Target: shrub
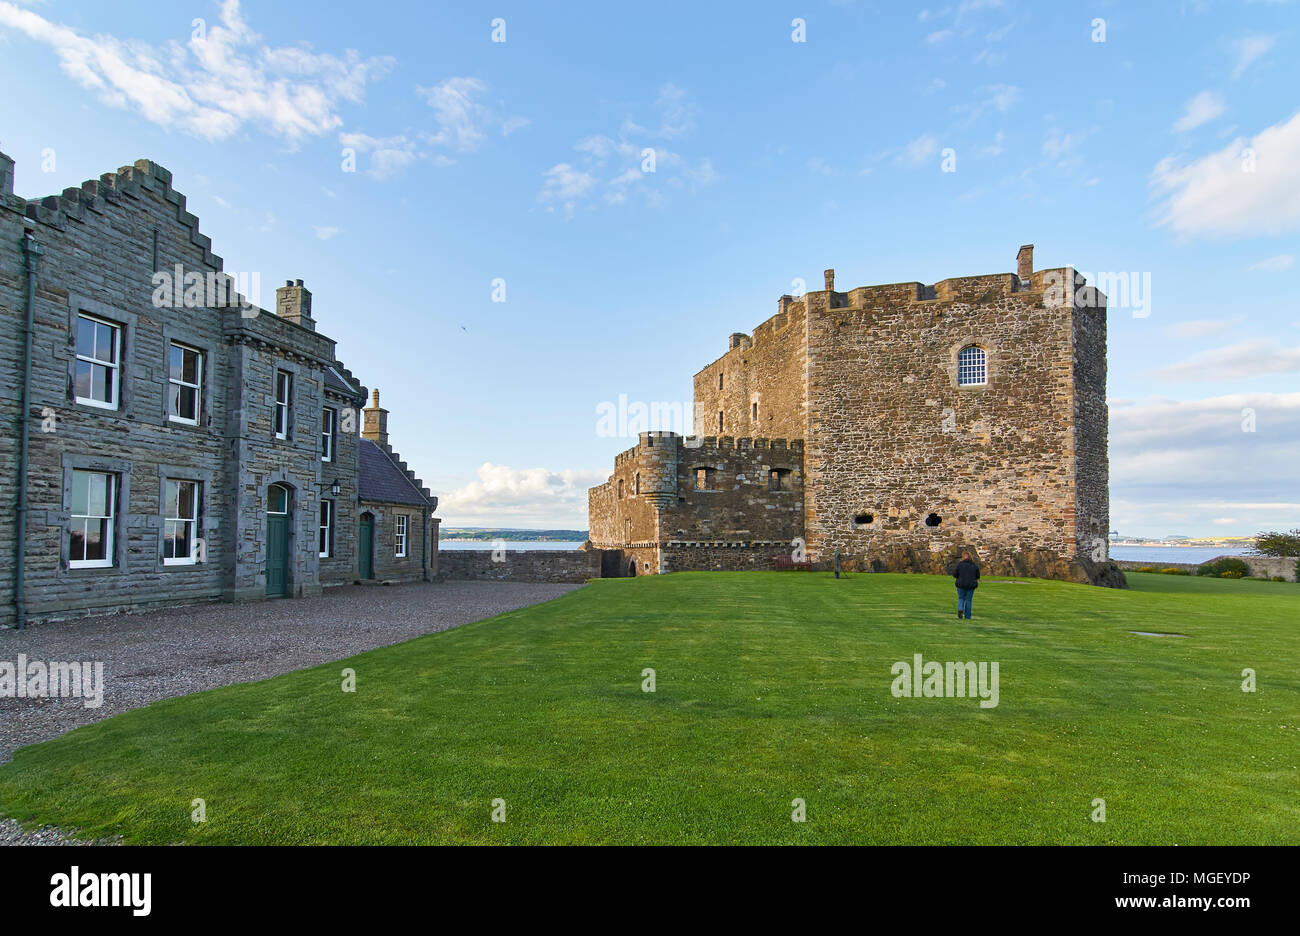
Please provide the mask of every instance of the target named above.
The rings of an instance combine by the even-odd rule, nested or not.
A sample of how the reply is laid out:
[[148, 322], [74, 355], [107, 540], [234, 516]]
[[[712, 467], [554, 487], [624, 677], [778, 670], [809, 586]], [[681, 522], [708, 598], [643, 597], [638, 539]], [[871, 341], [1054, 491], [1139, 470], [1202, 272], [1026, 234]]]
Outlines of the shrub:
[[1287, 581], [1284, 576], [1273, 576], [1269, 581], [1276, 582], [1280, 582], [1284, 583]]
[[1149, 566], [1145, 566], [1134, 570], [1140, 573], [1153, 573], [1157, 571], [1154, 567]]
[[1197, 568], [1197, 575], [1225, 577], [1223, 573], [1230, 572], [1238, 573], [1231, 578], [1241, 578], [1249, 573], [1249, 567], [1242, 559], [1231, 557], [1225, 557]]
[[1273, 531], [1260, 533], [1255, 538], [1254, 548], [1257, 554], [1267, 556], [1285, 557], [1290, 556], [1300, 556], [1300, 528], [1285, 532]]
[[1228, 579], [1240, 579], [1244, 576], [1242, 572], [1234, 570], [1227, 570], [1220, 573], [1218, 577]]
[[1168, 567], [1160, 570], [1160, 574], [1173, 575], [1182, 575], [1187, 576], [1192, 574], [1190, 570], [1172, 567]]

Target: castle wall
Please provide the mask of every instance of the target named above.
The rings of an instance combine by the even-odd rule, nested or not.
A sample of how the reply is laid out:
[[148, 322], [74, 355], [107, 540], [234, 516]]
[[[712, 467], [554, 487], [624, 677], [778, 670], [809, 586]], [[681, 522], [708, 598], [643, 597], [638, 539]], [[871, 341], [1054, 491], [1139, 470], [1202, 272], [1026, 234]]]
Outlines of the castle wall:
[[[678, 439], [679, 451], [674, 497], [664, 508], [659, 519], [662, 541], [777, 541], [788, 554], [792, 538], [803, 534], [804, 491], [802, 443], [797, 441], [721, 437]], [[786, 472], [781, 490], [771, 490], [770, 472], [775, 468]], [[698, 486], [698, 472], [701, 468], [713, 471], [706, 489]]]
[[1074, 401], [1074, 450], [1076, 481], [1076, 523], [1078, 552], [1092, 561], [1100, 562], [1108, 559], [1110, 521], [1109, 516], [1108, 410], [1106, 399], [1107, 364], [1106, 355], [1107, 324], [1105, 296], [1092, 289], [1088, 292], [1089, 302], [1075, 310], [1073, 322]]
[[659, 508], [675, 500], [677, 493], [677, 465], [679, 436], [670, 432], [642, 432], [635, 446], [616, 456], [614, 472], [606, 483], [589, 490], [589, 539], [600, 548], [620, 547], [635, 543], [655, 543], [659, 537]]
[[[590, 492], [591, 536], [598, 545], [648, 552], [659, 570], [766, 568], [790, 554], [789, 540], [802, 535], [813, 564], [827, 569], [838, 551], [846, 569], [944, 572], [967, 547], [990, 572], [1124, 586], [1123, 575], [1107, 560], [1108, 498], [1105, 299], [1070, 268], [1033, 271], [1031, 244], [1017, 255], [1018, 272], [954, 278], [929, 286], [913, 281], [835, 292], [833, 270], [826, 270], [826, 290], [780, 300], [778, 314], [748, 334], [732, 334], [728, 352], [695, 375], [696, 437], [678, 441], [676, 495], [620, 499], [615, 488], [620, 478], [627, 492], [646, 454], [640, 445], [619, 457], [612, 481]], [[986, 381], [959, 384], [959, 353], [973, 344], [985, 352]], [[770, 491], [766, 474], [782, 460], [791, 472], [789, 492]], [[790, 444], [747, 438], [749, 426], [777, 427]], [[711, 468], [710, 490], [696, 490], [696, 471]]]
[[[858, 307], [828, 308], [827, 292], [809, 296], [809, 431], [806, 448], [807, 494], [806, 529], [809, 552], [815, 560], [825, 560], [837, 549], [847, 556], [894, 557], [942, 553], [963, 545], [1010, 550], [1045, 550], [1071, 558], [1077, 553], [1072, 452], [1074, 443], [1073, 309], [1044, 307], [1042, 290], [1018, 289], [1014, 276], [1006, 275], [940, 282], [929, 299], [925, 290], [900, 297], [866, 289], [847, 294]], [[987, 353], [988, 384], [958, 387], [957, 352], [976, 343]], [[931, 513], [941, 520], [937, 526], [925, 525]]]
[[[754, 329], [752, 336], [732, 335], [733, 348], [694, 376], [695, 435], [802, 439], [805, 435], [806, 404], [805, 361], [805, 302], [783, 297], [777, 314]], [[721, 429], [718, 422], [719, 411], [723, 414]]]

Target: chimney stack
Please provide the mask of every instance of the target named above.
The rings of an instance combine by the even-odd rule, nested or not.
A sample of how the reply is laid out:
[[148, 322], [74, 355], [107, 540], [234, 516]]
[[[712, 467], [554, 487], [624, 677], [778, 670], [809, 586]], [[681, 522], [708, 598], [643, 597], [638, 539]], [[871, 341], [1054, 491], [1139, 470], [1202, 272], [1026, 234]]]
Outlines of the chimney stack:
[[304, 287], [302, 278], [295, 281], [286, 279], [286, 284], [276, 290], [277, 295], [276, 314], [280, 317], [315, 331], [315, 322], [311, 315], [311, 292]]
[[372, 392], [371, 406], [363, 409], [363, 426], [362, 437], [383, 446], [388, 446], [389, 438], [387, 427], [387, 419], [388, 411], [379, 406], [379, 391], [376, 387]]
[[1028, 283], [1033, 273], [1033, 256], [1034, 246], [1030, 244], [1020, 247], [1017, 257], [1017, 274], [1019, 279], [1023, 282]]
[[14, 176], [14, 160], [2, 152], [0, 152], [0, 195], [7, 194], [13, 194]]
[[825, 288], [828, 293], [833, 293], [834, 289], [835, 269], [828, 269], [824, 271]]

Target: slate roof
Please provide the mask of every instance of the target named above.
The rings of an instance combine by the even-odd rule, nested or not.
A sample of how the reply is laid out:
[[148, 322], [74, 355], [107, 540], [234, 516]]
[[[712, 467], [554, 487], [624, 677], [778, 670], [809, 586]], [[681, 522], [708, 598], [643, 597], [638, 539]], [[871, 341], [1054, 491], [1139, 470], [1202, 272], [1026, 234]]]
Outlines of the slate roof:
[[326, 366], [325, 371], [325, 383], [326, 387], [340, 393], [355, 397], [362, 395], [362, 391], [345, 379], [334, 366]]
[[436, 508], [436, 500], [425, 495], [422, 490], [396, 463], [397, 455], [391, 455], [374, 441], [362, 438], [360, 442], [360, 465], [359, 492], [361, 500], [394, 503], [423, 507]]

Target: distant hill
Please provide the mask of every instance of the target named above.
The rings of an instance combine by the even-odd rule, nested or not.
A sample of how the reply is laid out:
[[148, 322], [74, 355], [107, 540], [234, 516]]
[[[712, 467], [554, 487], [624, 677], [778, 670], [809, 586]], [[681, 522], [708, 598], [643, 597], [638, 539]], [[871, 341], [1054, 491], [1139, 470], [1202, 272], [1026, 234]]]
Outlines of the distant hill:
[[584, 530], [544, 530], [522, 529], [472, 528], [441, 527], [439, 535], [441, 541], [454, 540], [489, 541], [503, 540], [508, 542], [527, 541], [585, 542], [588, 538], [588, 532]]

